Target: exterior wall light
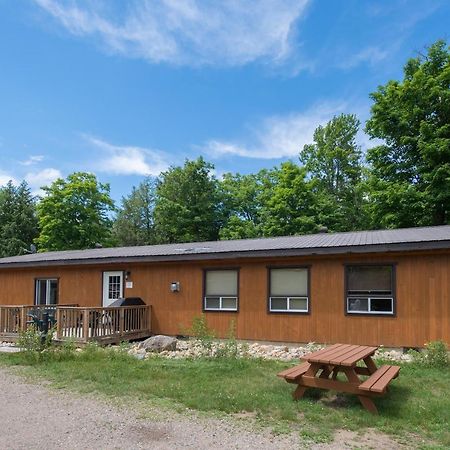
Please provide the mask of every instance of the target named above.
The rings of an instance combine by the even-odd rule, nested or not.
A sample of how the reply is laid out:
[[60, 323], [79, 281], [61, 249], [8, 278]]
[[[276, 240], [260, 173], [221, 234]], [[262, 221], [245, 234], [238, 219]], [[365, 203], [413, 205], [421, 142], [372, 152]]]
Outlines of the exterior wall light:
[[173, 292], [179, 292], [180, 290], [180, 282], [176, 281], [174, 281], [170, 283], [170, 291]]
[[125, 274], [125, 278], [127, 281], [130, 277], [131, 279], [131, 273], [130, 271], [126, 271]]

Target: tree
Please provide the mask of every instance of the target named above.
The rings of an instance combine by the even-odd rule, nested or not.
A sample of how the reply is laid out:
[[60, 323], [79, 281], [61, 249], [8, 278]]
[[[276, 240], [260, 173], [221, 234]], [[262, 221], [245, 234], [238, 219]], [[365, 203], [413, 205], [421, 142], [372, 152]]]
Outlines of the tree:
[[223, 212], [217, 180], [212, 173], [214, 166], [200, 157], [194, 161], [186, 160], [183, 167], [170, 167], [167, 171], [162, 173], [156, 191], [157, 195], [154, 214], [157, 233], [161, 242], [182, 242], [216, 240], [223, 221]]
[[368, 160], [371, 165], [371, 207], [373, 227], [400, 227], [422, 225], [436, 225], [449, 223], [450, 215], [450, 49], [444, 41], [438, 41], [429, 47], [427, 54], [410, 59], [404, 67], [404, 77], [402, 81], [390, 81], [370, 95], [374, 102], [371, 111], [371, 116], [366, 125], [366, 131], [371, 137], [383, 140], [383, 144], [368, 150]]
[[262, 235], [267, 236], [274, 236], [302, 234], [317, 231], [318, 225], [315, 215], [315, 200], [311, 187], [311, 183], [306, 180], [306, 170], [290, 161], [282, 164], [279, 168], [275, 168], [268, 172], [265, 181], [265, 186], [262, 197], [262, 203], [263, 205], [261, 213], [262, 220], [261, 225]]
[[157, 239], [154, 222], [154, 210], [156, 199], [156, 179], [148, 177], [140, 183], [138, 187], [133, 187], [129, 197], [122, 197], [122, 205], [117, 215], [113, 228], [113, 235], [117, 243], [122, 246], [148, 245], [156, 243]]
[[109, 185], [98, 182], [94, 174], [79, 172], [68, 175], [66, 180], [59, 178], [49, 186], [43, 187], [45, 194], [37, 206], [40, 230], [40, 235], [36, 240], [40, 251], [46, 251], [93, 248], [98, 244], [109, 245], [111, 236], [110, 228], [112, 223], [109, 215], [114, 209], [114, 203], [111, 198]]
[[11, 180], [5, 186], [0, 188], [0, 257], [20, 255], [30, 251], [30, 247], [37, 235], [37, 224], [35, 199], [32, 195], [27, 183], [24, 181], [18, 186], [14, 186]]
[[363, 170], [361, 149], [356, 142], [356, 137], [360, 123], [355, 115], [347, 114], [342, 114], [335, 117], [324, 126], [319, 126], [314, 133], [314, 144], [305, 145], [300, 155], [300, 160], [304, 165], [312, 182], [312, 186], [318, 205], [318, 217], [321, 224], [334, 231], [342, 231], [358, 229], [364, 227], [364, 215], [362, 211], [363, 199], [362, 184], [362, 176]]
[[258, 173], [245, 175], [228, 173], [224, 175], [220, 183], [223, 198], [226, 221], [220, 231], [220, 239], [237, 239], [258, 237], [260, 235], [261, 213], [261, 195], [264, 188], [263, 181], [267, 171], [263, 170]]

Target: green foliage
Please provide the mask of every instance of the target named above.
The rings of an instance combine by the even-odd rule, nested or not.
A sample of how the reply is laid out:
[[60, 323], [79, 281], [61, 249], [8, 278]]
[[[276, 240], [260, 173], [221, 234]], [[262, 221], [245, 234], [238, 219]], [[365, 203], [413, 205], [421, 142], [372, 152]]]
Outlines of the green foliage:
[[418, 364], [428, 367], [444, 368], [449, 367], [450, 363], [447, 344], [442, 341], [433, 341], [426, 344], [424, 351], [410, 351], [410, 355], [413, 357], [413, 361]]
[[114, 204], [109, 193], [109, 185], [98, 182], [94, 174], [79, 172], [68, 175], [66, 180], [58, 179], [49, 186], [43, 188], [45, 195], [38, 205], [38, 211], [40, 234], [36, 241], [39, 246], [39, 251], [45, 251], [92, 248], [97, 244], [106, 245], [110, 243], [110, 231], [111, 221], [108, 214], [114, 210]]
[[30, 247], [37, 235], [38, 230], [37, 223], [35, 199], [31, 194], [29, 187], [25, 181], [18, 186], [14, 186], [11, 180], [4, 187], [0, 187], [0, 257], [20, 255], [30, 250]]
[[49, 330], [46, 336], [33, 325], [30, 325], [26, 330], [20, 332], [17, 344], [28, 360], [38, 362], [44, 357], [44, 352], [49, 350], [52, 346], [53, 330]]
[[220, 182], [222, 198], [226, 220], [220, 231], [220, 239], [237, 239], [258, 237], [260, 235], [261, 215], [262, 206], [261, 201], [265, 186], [264, 180], [265, 180], [267, 173], [266, 169], [254, 174], [245, 175], [226, 173]]
[[217, 179], [212, 175], [213, 165], [206, 162], [201, 157], [194, 161], [186, 160], [183, 167], [172, 167], [167, 171], [162, 173], [156, 190], [157, 196], [154, 213], [155, 224], [157, 233], [161, 242], [185, 242], [213, 240], [217, 240], [222, 220], [222, 213]]
[[122, 198], [122, 203], [113, 226], [113, 235], [115, 240], [119, 246], [150, 245], [158, 242], [155, 230], [154, 219], [154, 210], [156, 198], [156, 180], [147, 176], [137, 187], [133, 187], [129, 196]]
[[318, 227], [315, 215], [315, 199], [311, 189], [311, 184], [306, 179], [306, 170], [291, 162], [284, 162], [279, 168], [275, 168], [269, 172], [265, 182], [265, 190], [263, 194], [263, 205], [261, 214], [262, 220], [261, 230], [264, 236], [294, 235], [308, 233], [316, 231]]
[[429, 47], [427, 54], [409, 60], [404, 67], [404, 77], [402, 81], [390, 81], [371, 94], [373, 101], [371, 118], [366, 125], [366, 130], [372, 138], [382, 139], [383, 143], [369, 150], [367, 157], [371, 167], [369, 186], [373, 227], [399, 227], [423, 225], [436, 225], [449, 223], [450, 214], [450, 52], [444, 41], [439, 41]]
[[363, 170], [361, 149], [356, 142], [356, 136], [358, 132], [360, 123], [355, 115], [343, 114], [333, 117], [325, 126], [319, 126], [314, 133], [314, 144], [305, 145], [300, 155], [300, 161], [305, 165], [314, 195], [317, 211], [316, 222], [334, 231], [346, 231], [364, 228], [366, 224], [365, 217], [363, 213]]
[[222, 345], [218, 347], [215, 353], [214, 357], [229, 358], [234, 358], [234, 359], [239, 357], [239, 347], [238, 343], [236, 339], [236, 325], [234, 319], [230, 321], [230, 323], [226, 338], [222, 344]]
[[212, 346], [213, 342], [216, 337], [215, 331], [208, 326], [205, 314], [202, 314], [193, 318], [191, 328], [187, 330], [190, 335], [199, 341], [202, 347], [209, 356], [211, 354]]

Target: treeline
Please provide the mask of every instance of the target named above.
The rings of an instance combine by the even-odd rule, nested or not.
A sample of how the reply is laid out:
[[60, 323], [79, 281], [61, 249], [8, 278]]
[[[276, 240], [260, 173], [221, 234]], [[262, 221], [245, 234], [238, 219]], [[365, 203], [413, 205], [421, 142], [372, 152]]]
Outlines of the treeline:
[[24, 181], [19, 187], [9, 183], [0, 189], [0, 256], [21, 254], [30, 250], [30, 244], [36, 245], [39, 251], [90, 248], [97, 246], [133, 245], [277, 236], [316, 232], [324, 228], [333, 231], [341, 231], [445, 224], [449, 222], [450, 206], [450, 50], [445, 42], [439, 41], [429, 47], [427, 54], [409, 60], [404, 67], [404, 76], [402, 81], [390, 81], [370, 95], [373, 102], [371, 116], [363, 128], [367, 135], [382, 142], [363, 153], [356, 140], [361, 124], [354, 114], [342, 114], [316, 129], [312, 143], [299, 150], [299, 159], [251, 174], [228, 173], [219, 179], [214, 176], [214, 166], [202, 158], [185, 161], [184, 165], [171, 167], [156, 178], [146, 178], [125, 197], [117, 209], [110, 196], [109, 185], [100, 183], [92, 173], [74, 173], [43, 188], [44, 197], [35, 199]]

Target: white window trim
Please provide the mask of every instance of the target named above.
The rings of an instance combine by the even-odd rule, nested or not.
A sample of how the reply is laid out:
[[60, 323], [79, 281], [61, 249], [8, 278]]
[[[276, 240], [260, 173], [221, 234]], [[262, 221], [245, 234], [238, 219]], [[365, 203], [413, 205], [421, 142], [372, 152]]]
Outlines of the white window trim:
[[[269, 299], [270, 304], [269, 308], [270, 312], [281, 312], [285, 313], [294, 312], [299, 312], [308, 313], [309, 311], [309, 297], [307, 296], [271, 296]], [[287, 308], [289, 309], [273, 309], [272, 306], [272, 298], [286, 298], [287, 300]], [[300, 300], [305, 300], [306, 298], [307, 304], [306, 309], [291, 309], [289, 308], [291, 299], [295, 300], [302, 299]]]
[[[347, 302], [346, 306], [347, 314], [356, 314], [379, 315], [394, 315], [394, 299], [392, 296], [374, 297], [360, 295], [355, 297], [349, 296], [347, 298]], [[391, 300], [391, 311], [371, 311], [371, 299], [387, 299]], [[368, 311], [364, 310], [349, 310], [349, 300], [356, 298], [367, 299], [368, 301]]]
[[[223, 295], [225, 296], [205, 296], [204, 299], [204, 310], [207, 311], [237, 311], [238, 309], [238, 297], [236, 296], [229, 296]], [[224, 297], [226, 299], [235, 299], [236, 301], [236, 308], [226, 308], [222, 306]], [[207, 302], [207, 299], [212, 299], [219, 298], [219, 308], [211, 308], [206, 306]]]
[[[43, 305], [48, 306], [50, 306], [55, 305], [49, 302], [50, 300], [50, 283], [54, 281], [56, 281], [57, 285], [57, 289], [59, 290], [59, 283], [58, 278], [37, 278], [35, 281], [35, 306]], [[45, 304], [42, 304], [38, 303], [38, 298], [39, 294], [38, 283], [45, 281], [46, 283], [46, 293]]]

